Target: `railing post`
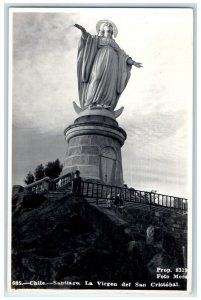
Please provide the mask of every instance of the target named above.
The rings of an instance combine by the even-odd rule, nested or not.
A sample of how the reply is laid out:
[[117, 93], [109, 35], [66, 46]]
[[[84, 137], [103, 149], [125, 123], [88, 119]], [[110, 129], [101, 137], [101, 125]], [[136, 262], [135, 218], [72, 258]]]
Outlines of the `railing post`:
[[81, 191], [81, 195], [84, 196], [84, 183], [85, 182], [81, 181], [82, 187]]
[[151, 193], [149, 193], [149, 204], [150, 210], [152, 205], [151, 202]]
[[93, 199], [94, 193], [94, 184], [92, 183], [91, 182], [92, 186], [92, 192], [91, 195]]
[[182, 200], [183, 206], [183, 210], [185, 210], [185, 199]]
[[176, 204], [175, 197], [173, 197], [173, 205], [174, 211], [176, 208]]
[[98, 183], [97, 186], [97, 192], [96, 203], [98, 206]]
[[155, 206], [156, 204], [156, 194], [154, 192], [153, 194], [151, 194], [152, 199], [153, 197], [153, 202]]

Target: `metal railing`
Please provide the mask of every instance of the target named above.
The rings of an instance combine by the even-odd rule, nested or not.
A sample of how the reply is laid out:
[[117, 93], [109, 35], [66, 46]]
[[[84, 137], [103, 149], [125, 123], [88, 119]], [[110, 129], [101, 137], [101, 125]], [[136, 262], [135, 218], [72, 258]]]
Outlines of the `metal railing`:
[[[81, 196], [88, 198], [93, 198], [97, 199], [98, 204], [98, 199], [107, 199], [108, 194], [110, 194], [112, 200], [116, 197], [118, 193], [121, 201], [145, 204], [151, 206], [157, 206], [171, 208], [186, 211], [188, 210], [188, 203], [187, 199], [178, 197], [151, 192], [136, 190], [132, 188], [121, 187], [108, 185], [99, 183], [95, 183], [89, 180], [86, 181], [82, 180], [81, 185]], [[54, 191], [59, 190], [71, 185], [73, 178], [73, 173], [69, 173], [59, 177], [55, 179], [51, 179], [48, 177], [46, 177], [25, 187], [25, 191], [30, 191], [35, 193], [39, 193], [47, 191]]]
[[128, 202], [132, 202], [137, 203], [146, 204], [150, 206], [158, 206], [176, 209], [187, 211], [188, 207], [188, 203], [187, 199], [178, 197], [150, 192], [142, 191], [129, 188], [106, 185], [87, 181], [82, 181], [81, 193], [83, 197], [90, 198], [103, 199], [107, 199], [108, 194], [110, 194], [111, 199], [115, 199], [118, 193], [119, 197], [122, 201]]

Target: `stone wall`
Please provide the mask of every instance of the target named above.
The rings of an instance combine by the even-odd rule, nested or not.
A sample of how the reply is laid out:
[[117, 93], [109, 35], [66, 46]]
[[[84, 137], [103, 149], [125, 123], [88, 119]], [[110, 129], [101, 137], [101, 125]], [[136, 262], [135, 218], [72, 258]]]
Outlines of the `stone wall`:
[[[23, 193], [14, 196], [12, 210], [12, 280], [27, 282], [40, 280], [47, 282], [57, 281], [80, 282], [78, 286], [47, 285], [47, 288], [105, 289], [105, 286], [100, 287], [96, 285], [97, 280], [117, 283], [116, 289], [125, 289], [122, 285], [123, 282], [130, 282], [126, 289], [159, 289], [161, 288], [150, 288], [150, 282], [157, 282], [156, 273], [157, 267], [173, 269], [184, 266], [181, 247], [186, 241], [186, 229], [187, 215], [182, 216], [173, 211], [159, 211], [144, 208], [126, 207], [122, 211], [115, 207], [108, 209], [103, 205], [97, 206], [89, 203], [84, 199], [70, 195], [62, 196], [58, 193], [53, 199], [49, 193], [43, 195]], [[146, 244], [146, 229], [152, 221], [156, 231], [154, 245]], [[178, 287], [172, 288], [166, 287], [162, 289], [186, 290], [186, 279], [180, 279]], [[16, 285], [12, 287], [25, 289], [34, 288], [46, 288], [42, 286]], [[94, 285], [89, 287], [84, 284], [85, 280], [92, 281]], [[159, 282], [166, 283], [175, 281], [170, 278]], [[143, 286], [136, 286], [135, 282], [144, 282]]]

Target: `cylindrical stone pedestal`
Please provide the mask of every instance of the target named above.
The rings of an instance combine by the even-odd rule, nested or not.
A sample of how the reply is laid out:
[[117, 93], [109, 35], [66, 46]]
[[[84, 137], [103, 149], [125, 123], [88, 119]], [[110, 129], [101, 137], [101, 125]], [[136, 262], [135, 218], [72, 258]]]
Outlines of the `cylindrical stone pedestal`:
[[94, 109], [88, 109], [80, 114], [78, 118], [75, 120], [74, 124], [67, 127], [64, 132], [67, 143], [67, 150], [62, 174], [73, 172], [78, 169], [82, 178], [93, 179], [106, 184], [122, 186], [124, 182], [123, 179], [122, 160], [121, 155], [121, 148], [126, 138], [126, 133], [123, 129], [119, 127], [117, 122], [113, 116], [108, 110], [101, 108]]

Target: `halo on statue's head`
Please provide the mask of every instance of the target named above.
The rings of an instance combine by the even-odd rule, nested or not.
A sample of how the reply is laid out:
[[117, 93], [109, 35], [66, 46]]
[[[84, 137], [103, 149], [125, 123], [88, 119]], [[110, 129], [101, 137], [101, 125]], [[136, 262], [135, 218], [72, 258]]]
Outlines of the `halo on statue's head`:
[[96, 27], [97, 33], [99, 33], [100, 29], [102, 24], [106, 23], [110, 23], [112, 25], [113, 29], [114, 38], [115, 37], [116, 37], [118, 33], [118, 30], [116, 26], [112, 21], [108, 20], [101, 20], [97, 22]]

